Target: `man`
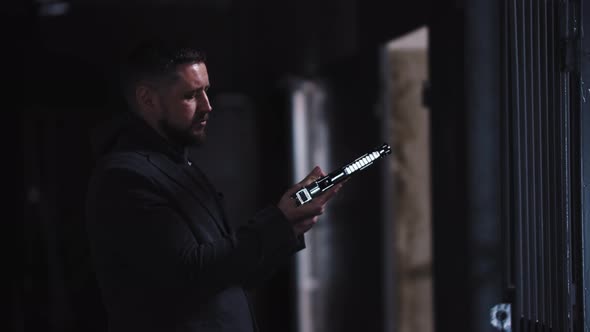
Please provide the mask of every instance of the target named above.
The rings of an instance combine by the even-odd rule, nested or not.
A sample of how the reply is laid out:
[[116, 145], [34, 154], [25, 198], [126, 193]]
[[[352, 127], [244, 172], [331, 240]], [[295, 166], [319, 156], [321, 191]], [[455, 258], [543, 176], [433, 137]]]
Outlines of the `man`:
[[204, 142], [209, 114], [212, 110], [207, 94], [209, 79], [205, 60], [195, 50], [160, 46], [141, 47], [132, 54], [123, 71], [123, 88], [131, 111], [104, 132], [95, 147], [101, 156], [90, 180], [87, 201], [87, 227], [98, 278], [109, 320], [109, 331], [256, 331], [256, 324], [244, 290], [264, 280], [274, 268], [304, 247], [303, 234], [313, 227], [329, 199], [339, 190], [340, 185], [309, 203], [298, 207], [290, 196], [300, 187], [323, 175], [318, 166], [303, 180], [285, 193], [276, 205], [270, 205], [250, 219], [246, 226], [233, 230], [226, 220], [220, 196], [197, 165], [198, 161], [189, 159], [186, 148]]

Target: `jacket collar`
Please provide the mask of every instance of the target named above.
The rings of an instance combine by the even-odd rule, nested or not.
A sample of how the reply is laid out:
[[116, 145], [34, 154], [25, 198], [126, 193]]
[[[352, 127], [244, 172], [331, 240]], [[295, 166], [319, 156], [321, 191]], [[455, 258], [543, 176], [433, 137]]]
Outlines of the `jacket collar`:
[[116, 149], [126, 149], [131, 148], [160, 153], [165, 155], [175, 162], [187, 164], [188, 160], [188, 151], [186, 147], [176, 145], [161, 136], [141, 118], [132, 112], [127, 112], [126, 116], [126, 120], [128, 124], [127, 131], [119, 141], [119, 143]]

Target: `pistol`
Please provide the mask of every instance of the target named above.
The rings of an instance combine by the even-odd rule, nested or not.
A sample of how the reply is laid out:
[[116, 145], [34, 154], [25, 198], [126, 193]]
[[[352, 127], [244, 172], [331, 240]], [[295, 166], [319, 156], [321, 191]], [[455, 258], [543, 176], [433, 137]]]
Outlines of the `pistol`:
[[337, 169], [325, 176], [320, 178], [309, 185], [299, 190], [291, 197], [296, 200], [297, 206], [307, 203], [333, 186], [349, 178], [370, 166], [378, 159], [391, 153], [391, 147], [385, 143], [384, 144], [362, 155], [351, 162]]

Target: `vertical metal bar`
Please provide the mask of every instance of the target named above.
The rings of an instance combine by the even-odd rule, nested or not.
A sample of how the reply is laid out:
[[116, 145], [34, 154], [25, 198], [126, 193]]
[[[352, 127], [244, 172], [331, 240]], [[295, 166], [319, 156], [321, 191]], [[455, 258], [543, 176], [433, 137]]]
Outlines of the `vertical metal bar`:
[[571, 175], [571, 111], [570, 102], [571, 98], [570, 85], [570, 73], [563, 73], [562, 81], [564, 85], [564, 93], [563, 97], [564, 115], [563, 137], [564, 143], [564, 200], [565, 218], [564, 233], [562, 239], [564, 246], [564, 254], [563, 258], [564, 262], [564, 296], [565, 310], [564, 315], [565, 325], [564, 330], [569, 331], [573, 330], [571, 293], [572, 289], [572, 266], [571, 262], [572, 252], [572, 236], [571, 231], [572, 223], [571, 190], [572, 186]]
[[570, 139], [569, 158], [570, 165], [569, 170], [570, 217], [569, 234], [568, 238], [570, 255], [568, 260], [569, 267], [570, 289], [569, 293], [570, 303], [569, 308], [571, 308], [570, 325], [574, 330], [581, 330], [583, 313], [583, 306], [579, 305], [580, 293], [578, 287], [582, 285], [580, 278], [582, 273], [580, 269], [582, 260], [581, 253], [581, 230], [583, 203], [581, 199], [582, 172], [582, 154], [580, 149], [582, 137], [582, 123], [581, 106], [580, 102], [582, 98], [581, 90], [582, 86], [580, 61], [579, 54], [581, 47], [579, 36], [580, 20], [580, 0], [574, 0], [570, 9], [571, 25], [572, 23], [570, 39], [573, 46], [576, 50], [572, 60], [573, 67], [573, 71], [568, 82], [570, 87], [569, 103], [570, 107], [569, 116], [569, 135]]
[[544, 311], [543, 291], [544, 287], [543, 264], [543, 244], [542, 239], [543, 231], [542, 227], [543, 223], [543, 181], [544, 175], [542, 171], [543, 161], [543, 147], [542, 142], [543, 138], [542, 109], [542, 102], [541, 83], [542, 79], [541, 68], [541, 54], [542, 52], [540, 39], [541, 29], [540, 21], [541, 17], [540, 4], [534, 0], [532, 13], [533, 17], [533, 48], [534, 52], [533, 67], [534, 97], [533, 104], [534, 116], [535, 137], [533, 141], [535, 142], [535, 179], [536, 187], [535, 194], [536, 208], [536, 217], [534, 221], [535, 243], [536, 244], [535, 253], [536, 268], [533, 273], [537, 276], [536, 291], [535, 289], [537, 308], [536, 315], [536, 319], [542, 322], [545, 322]]
[[525, 277], [523, 267], [525, 264], [525, 259], [523, 243], [523, 222], [524, 216], [523, 207], [524, 201], [522, 177], [523, 179], [523, 163], [521, 150], [522, 146], [522, 137], [520, 121], [522, 111], [521, 90], [521, 72], [522, 60], [520, 48], [522, 38], [519, 27], [520, 16], [521, 0], [514, 0], [512, 3], [512, 13], [510, 21], [512, 25], [511, 33], [514, 37], [513, 44], [513, 58], [511, 62], [513, 75], [513, 118], [512, 125], [513, 123], [514, 140], [513, 145], [514, 149], [515, 199], [515, 226], [516, 272], [516, 295], [518, 313], [520, 317], [515, 317], [516, 320], [525, 315], [526, 301], [525, 290], [524, 286], [525, 282]]
[[572, 330], [581, 330], [583, 325], [583, 310], [581, 290], [582, 282], [580, 278], [583, 273], [581, 267], [583, 259], [581, 255], [582, 251], [581, 240], [582, 215], [584, 206], [582, 199], [582, 153], [580, 149], [583, 137], [582, 125], [583, 121], [581, 112], [582, 86], [581, 56], [583, 52], [588, 53], [587, 49], [583, 51], [581, 40], [582, 21], [581, 12], [582, 0], [571, 0], [569, 4], [569, 17], [568, 36], [573, 52], [570, 66], [567, 77], [568, 93], [566, 97], [568, 108], [567, 116], [568, 124], [568, 137], [569, 141], [568, 148], [568, 193], [569, 197], [568, 204], [569, 217], [566, 229], [566, 245], [567, 311], [567, 327]]
[[[551, 90], [549, 95], [551, 98], [551, 121], [552, 127], [550, 139], [551, 137], [552, 164], [553, 202], [553, 213], [551, 225], [551, 248], [552, 258], [553, 288], [552, 303], [554, 303], [556, 308], [562, 308], [559, 293], [559, 248], [557, 240], [557, 234], [561, 219], [560, 214], [561, 208], [559, 178], [559, 146], [558, 141], [559, 129], [558, 125], [560, 112], [559, 107], [559, 102], [557, 98], [559, 92], [558, 75], [557, 77], [559, 57], [556, 49], [558, 46], [557, 33], [557, 0], [551, 0], [551, 36], [550, 40], [552, 44], [550, 50], [552, 56], [551, 67]], [[553, 325], [555, 329], [559, 329], [559, 309], [554, 311], [553, 320]]]
[[[487, 330], [489, 326], [489, 309], [498, 303], [500, 273], [497, 254], [498, 244], [498, 207], [497, 203], [498, 187], [498, 169], [487, 166], [498, 164], [498, 110], [500, 106], [497, 98], [499, 86], [498, 79], [500, 75], [499, 62], [496, 53], [499, 47], [497, 38], [498, 16], [498, 2], [491, 2], [487, 0], [472, 0], [465, 5], [465, 37], [464, 58], [466, 67], [465, 76], [466, 133], [468, 138], [465, 145], [467, 151], [466, 162], [469, 166], [466, 173], [467, 189], [469, 193], [467, 215], [470, 221], [468, 231], [470, 254], [470, 275], [476, 278], [471, 282], [470, 291], [471, 322], [469, 331]], [[488, 42], [481, 43], [482, 38]]]
[[522, 277], [521, 268], [522, 264], [520, 242], [521, 204], [521, 194], [518, 173], [520, 169], [519, 146], [518, 114], [519, 107], [518, 100], [519, 96], [518, 89], [518, 40], [516, 30], [516, 4], [514, 0], [504, 0], [504, 7], [505, 29], [504, 33], [505, 49], [504, 55], [505, 77], [505, 95], [504, 128], [507, 133], [504, 137], [504, 153], [505, 157], [504, 170], [504, 216], [503, 220], [506, 264], [506, 281], [507, 293], [506, 300], [513, 304], [512, 323], [514, 327], [522, 312], [522, 298], [521, 293]]
[[522, 285], [524, 294], [524, 314], [527, 319], [531, 316], [531, 276], [529, 272], [531, 264], [530, 241], [530, 229], [529, 225], [530, 215], [530, 204], [529, 195], [530, 191], [529, 184], [529, 138], [529, 131], [527, 126], [529, 109], [528, 87], [530, 83], [528, 73], [528, 57], [529, 51], [528, 47], [526, 18], [527, 0], [522, 0], [519, 14], [521, 19], [519, 24], [521, 39], [520, 67], [521, 71], [520, 75], [521, 79], [520, 93], [522, 97], [518, 124], [521, 129], [521, 142], [520, 142], [522, 166], [522, 175], [520, 179], [522, 183], [523, 209], [521, 246], [523, 247], [523, 272], [524, 284]]
[[[561, 194], [562, 200], [562, 221], [558, 236], [560, 243], [560, 256], [561, 286], [562, 316], [560, 325], [564, 331], [571, 329], [571, 316], [570, 293], [571, 274], [570, 227], [571, 223], [570, 204], [570, 194], [569, 190], [570, 186], [569, 161], [570, 156], [569, 149], [570, 145], [569, 136], [569, 114], [570, 110], [569, 105], [570, 96], [569, 87], [569, 73], [561, 71], [559, 72], [560, 86], [560, 91], [559, 98], [561, 114], [560, 128], [560, 145], [563, 149], [561, 155], [561, 172], [562, 190]], [[560, 39], [564, 40], [570, 39], [569, 30], [570, 23], [569, 18], [568, 2], [562, 1], [560, 8]]]
[[513, 293], [515, 280], [514, 275], [514, 263], [515, 259], [514, 240], [514, 220], [516, 220], [514, 211], [515, 207], [513, 203], [514, 193], [513, 187], [514, 181], [514, 174], [513, 170], [514, 159], [512, 155], [513, 151], [513, 144], [514, 139], [511, 116], [514, 110], [512, 103], [514, 98], [512, 93], [513, 85], [513, 71], [511, 67], [512, 59], [512, 48], [511, 48], [513, 37], [510, 21], [511, 14], [510, 5], [511, 0], [503, 0], [502, 3], [502, 52], [502, 87], [503, 101], [501, 117], [501, 133], [500, 137], [501, 141], [502, 158], [501, 177], [502, 188], [501, 213], [501, 219], [503, 251], [503, 284], [505, 295], [504, 301], [512, 303], [514, 308], [514, 297]]
[[540, 82], [541, 108], [540, 106], [542, 127], [541, 132], [541, 142], [543, 149], [542, 167], [543, 195], [541, 226], [541, 235], [540, 239], [542, 247], [542, 265], [541, 269], [542, 281], [541, 289], [542, 295], [542, 319], [546, 327], [550, 326], [551, 320], [552, 305], [550, 293], [551, 285], [551, 265], [550, 257], [551, 255], [549, 237], [549, 229], [548, 225], [551, 221], [551, 215], [550, 196], [552, 192], [549, 186], [549, 172], [550, 156], [549, 133], [550, 127], [548, 103], [549, 97], [548, 81], [549, 77], [548, 72], [548, 59], [549, 55], [548, 40], [548, 28], [549, 24], [547, 14], [547, 10], [548, 0], [541, 1], [541, 7], [539, 15], [540, 19], [540, 32], [541, 36], [540, 41], [540, 70], [541, 77]]
[[[557, 323], [560, 330], [564, 330], [565, 322], [563, 312], [565, 309], [565, 295], [563, 291], [563, 284], [565, 281], [564, 275], [563, 252], [564, 248], [563, 239], [563, 233], [564, 223], [566, 222], [564, 204], [564, 187], [563, 189], [564, 173], [563, 167], [564, 159], [564, 132], [563, 127], [564, 119], [563, 98], [563, 79], [559, 67], [556, 73], [556, 82], [558, 94], [556, 97], [556, 108], [558, 115], [556, 126], [557, 133], [556, 142], [557, 148], [559, 153], [557, 157], [558, 162], [557, 177], [559, 186], [558, 197], [559, 206], [558, 225], [556, 228], [557, 265], [558, 277], [558, 288], [557, 286], [558, 296], [557, 301], [560, 306]], [[564, 15], [563, 7], [560, 3], [558, 7], [558, 31], [557, 38], [561, 38], [563, 33]]]
[[550, 157], [551, 162], [550, 166], [551, 218], [549, 225], [551, 257], [550, 255], [551, 269], [551, 276], [550, 300], [552, 304], [557, 310], [553, 310], [550, 321], [550, 328], [559, 329], [559, 311], [560, 305], [558, 289], [558, 248], [556, 244], [556, 240], [557, 228], [559, 224], [559, 192], [557, 171], [558, 167], [558, 155], [557, 134], [556, 128], [559, 111], [558, 105], [555, 97], [557, 88], [556, 79], [556, 63], [557, 59], [555, 54], [556, 42], [556, 4], [555, 0], [548, 0], [548, 53], [549, 57], [548, 66], [548, 79], [549, 91], [548, 95], [549, 113], [549, 119], [551, 126], [549, 137], [550, 144], [549, 148], [551, 152]]
[[527, 89], [527, 121], [526, 125], [528, 130], [527, 138], [528, 142], [527, 146], [528, 152], [527, 156], [528, 162], [527, 174], [529, 194], [529, 202], [528, 207], [529, 211], [528, 228], [527, 232], [529, 252], [529, 262], [528, 271], [530, 278], [530, 293], [531, 313], [529, 317], [532, 321], [538, 320], [537, 303], [537, 255], [536, 230], [537, 208], [536, 167], [537, 163], [536, 152], [536, 110], [535, 99], [536, 99], [534, 62], [535, 56], [538, 51], [535, 47], [534, 42], [534, 8], [533, 3], [537, 0], [527, 0], [525, 15], [527, 51], [527, 76], [528, 80]]
[[[590, 267], [590, 166], [590, 57], [586, 52], [581, 56], [580, 67], [581, 80], [580, 85], [581, 100], [576, 101], [580, 103], [581, 129], [581, 142], [580, 149], [582, 160], [581, 170], [582, 178], [581, 185], [582, 203], [581, 216], [582, 250], [581, 254], [582, 262], [582, 285], [578, 285], [583, 289], [579, 294], [583, 297], [577, 302], [582, 304], [582, 316], [580, 320], [585, 332], [590, 331], [590, 284], [588, 279], [589, 275], [588, 270]], [[582, 1], [581, 4], [580, 15], [582, 30], [586, 35], [582, 35], [581, 42], [581, 49], [586, 51], [590, 49], [590, 38], [587, 34], [590, 33], [590, 3]]]
[[523, 149], [524, 169], [523, 184], [525, 194], [524, 232], [525, 261], [524, 268], [526, 284], [524, 285], [527, 299], [526, 318], [529, 319], [534, 315], [534, 277], [532, 272], [532, 268], [534, 264], [534, 255], [531, 234], [534, 230], [532, 223], [534, 216], [534, 201], [531, 197], [534, 191], [533, 184], [534, 174], [532, 174], [533, 167], [532, 162], [533, 158], [531, 126], [531, 99], [532, 76], [531, 59], [532, 57], [530, 9], [532, 0], [524, 0], [523, 9], [521, 12], [523, 36], [523, 71], [522, 75], [523, 79], [522, 94], [524, 96], [521, 123], [523, 130]]
[[571, 155], [570, 146], [571, 148], [570, 133], [570, 115], [571, 109], [569, 103], [570, 98], [569, 83], [569, 74], [563, 72], [562, 77], [563, 90], [562, 101], [564, 109], [563, 116], [563, 129], [562, 140], [564, 149], [563, 154], [563, 196], [564, 202], [563, 206], [564, 210], [564, 225], [561, 238], [563, 245], [562, 257], [563, 261], [563, 287], [564, 317], [564, 331], [572, 331], [572, 324], [571, 289], [572, 274], [571, 273], [571, 224], [572, 220], [571, 211], [571, 194], [570, 190], [571, 186], [570, 161]]

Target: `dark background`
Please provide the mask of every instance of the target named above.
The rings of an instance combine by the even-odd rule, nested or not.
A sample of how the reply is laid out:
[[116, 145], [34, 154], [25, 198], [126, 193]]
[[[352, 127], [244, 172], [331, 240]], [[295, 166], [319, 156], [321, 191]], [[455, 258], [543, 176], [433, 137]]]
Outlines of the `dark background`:
[[[234, 205], [229, 214], [238, 217], [277, 200], [291, 182], [290, 125], [288, 118], [288, 82], [291, 77], [317, 79], [326, 83], [330, 96], [332, 159], [339, 165], [381, 142], [380, 120], [375, 111], [380, 92], [379, 54], [381, 45], [424, 24], [432, 29], [431, 53], [432, 89], [429, 99], [434, 115], [438, 147], [434, 155], [449, 162], [434, 171], [442, 186], [452, 183], [453, 187], [441, 194], [438, 235], [448, 241], [439, 245], [446, 263], [439, 267], [439, 301], [450, 296], [456, 299], [456, 305], [440, 308], [439, 319], [452, 321], [469, 303], [466, 289], [460, 287], [466, 278], [465, 229], [467, 217], [452, 207], [463, 207], [466, 199], [464, 153], [463, 30], [463, 1], [411, 1], [307, 0], [291, 2], [264, 0], [139, 1], [91, 0], [70, 1], [66, 14], [58, 16], [42, 15], [47, 5], [41, 1], [5, 2], [0, 12], [1, 26], [6, 47], [3, 51], [5, 80], [8, 86], [3, 130], [9, 179], [7, 205], [16, 222], [10, 224], [8, 245], [10, 317], [1, 323], [12, 331], [103, 331], [105, 321], [86, 246], [83, 219], [84, 193], [93, 162], [87, 135], [94, 126], [124, 107], [112, 81], [117, 62], [136, 41], [145, 37], [190, 38], [207, 54], [213, 107], [209, 145], [200, 151], [204, 166]], [[366, 175], [363, 181], [352, 181], [335, 202], [338, 231], [333, 246], [337, 248], [335, 290], [330, 315], [335, 331], [381, 331], [385, 314], [382, 305], [382, 278], [381, 207], [379, 172], [377, 168]], [[263, 288], [254, 293], [262, 332], [294, 330], [292, 266], [288, 264]], [[238, 179], [227, 167], [238, 165], [244, 169]], [[243, 196], [251, 187], [255, 195]]]

